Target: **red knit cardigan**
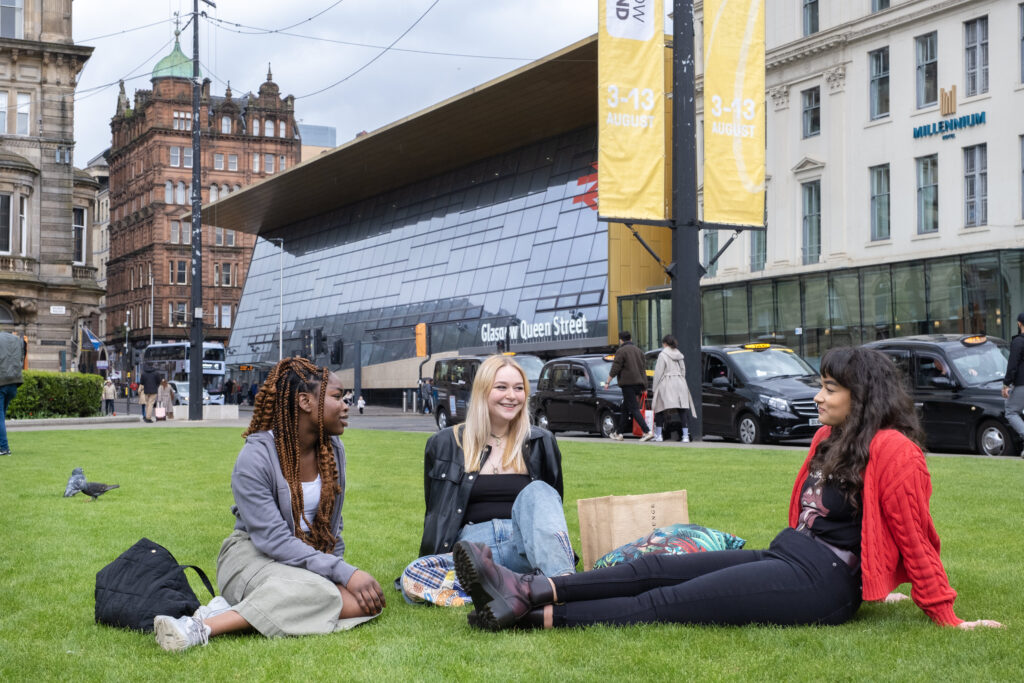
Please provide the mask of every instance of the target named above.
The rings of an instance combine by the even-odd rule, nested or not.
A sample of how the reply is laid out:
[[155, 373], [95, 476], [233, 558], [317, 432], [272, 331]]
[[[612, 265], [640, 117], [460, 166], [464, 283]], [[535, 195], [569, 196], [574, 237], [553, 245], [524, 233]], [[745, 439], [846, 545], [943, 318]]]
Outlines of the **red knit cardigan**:
[[[882, 600], [900, 584], [910, 581], [912, 600], [937, 624], [954, 626], [962, 622], [952, 608], [957, 593], [950, 585], [940, 558], [940, 541], [929, 512], [931, 489], [930, 477], [922, 450], [897, 430], [885, 429], [876, 434], [869, 445], [869, 460], [864, 473], [861, 540], [862, 598], [867, 601]], [[800, 492], [808, 473], [808, 465], [818, 446], [832, 431], [826, 426], [818, 430], [812, 442], [809, 454], [796, 478], [790, 503], [789, 525], [796, 528], [800, 513]]]

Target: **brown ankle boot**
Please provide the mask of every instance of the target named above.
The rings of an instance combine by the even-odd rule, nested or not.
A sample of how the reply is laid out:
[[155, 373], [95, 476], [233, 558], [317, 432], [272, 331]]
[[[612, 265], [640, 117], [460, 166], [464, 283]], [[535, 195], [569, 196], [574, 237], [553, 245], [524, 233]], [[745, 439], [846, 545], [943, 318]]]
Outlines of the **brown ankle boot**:
[[542, 573], [519, 574], [494, 563], [486, 546], [460, 540], [456, 545], [453, 553], [457, 575], [460, 583], [476, 600], [479, 595], [479, 601], [474, 603], [476, 616], [470, 623], [480, 628], [498, 630], [511, 626], [536, 608], [553, 602], [553, 591], [549, 582]]

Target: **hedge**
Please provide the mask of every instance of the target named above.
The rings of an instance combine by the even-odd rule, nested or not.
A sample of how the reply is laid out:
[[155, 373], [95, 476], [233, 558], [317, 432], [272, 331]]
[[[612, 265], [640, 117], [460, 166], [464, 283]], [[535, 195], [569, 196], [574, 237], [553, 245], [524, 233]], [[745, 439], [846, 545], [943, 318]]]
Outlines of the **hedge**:
[[82, 417], [100, 415], [103, 378], [99, 375], [75, 373], [64, 373], [49, 371], [26, 370], [23, 374], [23, 384], [19, 387], [15, 398], [9, 405], [7, 417], [11, 419], [25, 419], [59, 417]]

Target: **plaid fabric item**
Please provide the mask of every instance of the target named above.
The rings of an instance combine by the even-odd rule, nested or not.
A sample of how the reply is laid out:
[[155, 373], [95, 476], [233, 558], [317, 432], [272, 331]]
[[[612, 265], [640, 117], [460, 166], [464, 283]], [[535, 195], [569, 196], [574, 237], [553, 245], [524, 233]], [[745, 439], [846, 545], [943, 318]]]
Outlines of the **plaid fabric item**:
[[402, 573], [400, 581], [401, 589], [404, 599], [410, 604], [418, 604], [427, 603], [442, 606], [460, 606], [473, 604], [471, 598], [461, 587], [456, 576], [453, 557], [451, 553], [436, 555], [430, 555], [419, 558], [408, 565]]

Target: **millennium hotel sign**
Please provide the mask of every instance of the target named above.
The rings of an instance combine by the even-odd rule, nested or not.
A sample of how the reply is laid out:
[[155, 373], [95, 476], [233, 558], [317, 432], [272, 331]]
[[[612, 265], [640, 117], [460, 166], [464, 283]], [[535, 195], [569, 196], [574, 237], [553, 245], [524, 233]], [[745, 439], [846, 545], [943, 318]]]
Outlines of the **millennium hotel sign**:
[[955, 131], [987, 123], [986, 122], [986, 111], [956, 117], [952, 116], [956, 113], [956, 87], [954, 84], [949, 91], [940, 88], [940, 113], [944, 118], [936, 122], [913, 128], [913, 138], [915, 139], [939, 135], [944, 139], [950, 139], [955, 137]]

